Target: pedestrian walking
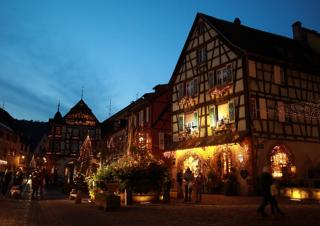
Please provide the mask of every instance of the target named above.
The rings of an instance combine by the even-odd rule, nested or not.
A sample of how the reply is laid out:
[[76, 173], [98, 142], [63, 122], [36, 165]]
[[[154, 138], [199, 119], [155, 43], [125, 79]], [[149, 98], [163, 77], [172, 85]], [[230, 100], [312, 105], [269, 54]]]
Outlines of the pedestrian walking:
[[279, 190], [277, 182], [273, 181], [272, 185], [271, 186], [271, 203], [270, 205], [272, 214], [273, 214], [277, 213], [281, 215], [285, 215], [284, 214], [280, 209], [278, 205], [278, 203], [277, 198], [279, 194]]
[[38, 176], [37, 174], [39, 190], [40, 198], [43, 198], [43, 192], [45, 180], [45, 170], [43, 167], [42, 169], [38, 171]]
[[265, 206], [269, 204], [270, 204], [272, 214], [275, 214], [275, 209], [279, 210], [281, 213], [282, 213], [278, 207], [276, 200], [276, 199], [273, 198], [271, 192], [271, 185], [272, 185], [274, 181], [272, 175], [271, 176], [269, 167], [264, 167], [263, 170], [263, 172], [261, 176], [261, 187], [263, 198], [262, 202], [258, 208], [257, 211], [259, 213], [263, 215], [261, 216], [267, 216], [265, 212]]
[[36, 199], [38, 196], [39, 183], [38, 172], [36, 169], [32, 174], [31, 180], [32, 182], [32, 194], [31, 199]]
[[177, 186], [177, 199], [183, 199], [183, 174], [181, 170], [179, 171], [178, 171], [176, 176]]
[[189, 167], [188, 167], [184, 174], [185, 188], [185, 194], [184, 201], [187, 202], [187, 201], [191, 201], [191, 197], [193, 186], [194, 175], [193, 174]]
[[3, 196], [6, 196], [7, 193], [10, 189], [10, 185], [12, 178], [12, 172], [7, 169], [6, 169], [3, 177], [2, 192]]
[[170, 196], [171, 182], [171, 178], [169, 175], [165, 177], [163, 187], [163, 197], [164, 203], [170, 203]]
[[201, 173], [198, 173], [200, 174], [196, 177], [195, 182], [195, 188], [196, 198], [196, 202], [201, 202], [202, 198], [202, 188], [203, 190], [204, 179]]

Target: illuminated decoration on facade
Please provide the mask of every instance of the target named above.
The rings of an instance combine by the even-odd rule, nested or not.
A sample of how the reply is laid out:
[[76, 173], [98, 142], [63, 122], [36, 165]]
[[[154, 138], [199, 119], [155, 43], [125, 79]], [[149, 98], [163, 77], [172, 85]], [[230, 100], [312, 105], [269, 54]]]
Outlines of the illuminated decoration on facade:
[[183, 163], [183, 172], [185, 172], [187, 168], [191, 168], [190, 169], [193, 173], [196, 178], [198, 176], [200, 172], [200, 168], [201, 164], [200, 159], [196, 156], [189, 156]]
[[267, 113], [267, 114], [272, 116], [274, 115], [278, 115], [280, 119], [284, 119], [280, 121], [285, 121], [285, 118], [294, 118], [292, 119], [299, 118], [305, 118], [310, 120], [315, 119], [320, 119], [320, 103], [304, 102], [300, 103], [295, 103], [287, 104], [283, 103], [280, 106], [278, 102], [278, 108], [272, 108], [268, 107], [268, 108], [263, 110]]
[[209, 93], [211, 97], [212, 98], [218, 97], [222, 97], [222, 96], [230, 94], [230, 91], [232, 87], [229, 85], [225, 85], [227, 86], [220, 87], [216, 87], [210, 90], [209, 89]]
[[286, 105], [285, 112], [285, 114], [289, 114], [291, 116], [298, 116], [303, 117], [301, 116], [311, 119], [319, 119], [320, 117], [320, 103], [319, 101], [315, 103], [309, 102], [298, 103], [290, 104]]
[[196, 99], [191, 97], [192, 96], [186, 96], [182, 97], [179, 101], [179, 105], [182, 109], [183, 108], [187, 109], [193, 107], [196, 103]]
[[137, 132], [136, 141], [136, 147], [140, 150], [150, 150], [151, 148], [151, 144], [150, 139], [148, 133], [143, 131], [143, 129], [141, 129]]
[[275, 146], [272, 151], [270, 157], [272, 172], [273, 177], [278, 178], [285, 178], [293, 174], [295, 174], [296, 169], [293, 165], [293, 161], [292, 156], [283, 144], [279, 146]]

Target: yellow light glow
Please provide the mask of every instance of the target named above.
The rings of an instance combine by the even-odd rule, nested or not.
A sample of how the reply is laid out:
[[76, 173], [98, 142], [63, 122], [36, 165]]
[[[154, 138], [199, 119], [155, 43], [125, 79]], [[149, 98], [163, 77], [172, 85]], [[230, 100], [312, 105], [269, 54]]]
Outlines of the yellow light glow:
[[219, 122], [222, 119], [229, 119], [229, 108], [228, 104], [221, 104], [223, 105], [218, 105], [218, 113], [219, 111], [218, 117]]
[[184, 156], [187, 152], [192, 153], [194, 153], [206, 159], [212, 158], [213, 154], [218, 151], [223, 147], [225, 147], [231, 150], [231, 151], [239, 153], [243, 151], [243, 149], [238, 143], [236, 144], [220, 145], [212, 146], [208, 146], [200, 148], [181, 149], [175, 151], [175, 157], [178, 159]]
[[301, 199], [301, 194], [299, 190], [293, 190], [291, 196], [292, 199]]
[[154, 195], [133, 195], [132, 197], [132, 201], [136, 203], [149, 203], [159, 200], [160, 197], [158, 197]]

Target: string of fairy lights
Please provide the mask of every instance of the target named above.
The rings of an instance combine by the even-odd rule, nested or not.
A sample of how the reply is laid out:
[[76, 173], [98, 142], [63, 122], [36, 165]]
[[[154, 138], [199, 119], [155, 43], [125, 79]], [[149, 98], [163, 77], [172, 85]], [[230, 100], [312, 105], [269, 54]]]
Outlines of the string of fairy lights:
[[320, 103], [305, 102], [301, 102], [299, 103], [285, 104], [280, 108], [281, 107], [276, 108], [272, 108], [268, 107], [267, 109], [263, 109], [270, 115], [275, 114], [279, 114], [279, 116], [282, 116], [294, 118], [305, 118], [311, 120], [320, 120]]

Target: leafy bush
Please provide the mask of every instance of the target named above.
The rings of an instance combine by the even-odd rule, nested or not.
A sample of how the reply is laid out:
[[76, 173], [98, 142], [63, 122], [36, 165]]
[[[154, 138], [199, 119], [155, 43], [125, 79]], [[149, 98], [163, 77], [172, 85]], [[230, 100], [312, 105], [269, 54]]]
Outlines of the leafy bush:
[[103, 181], [107, 183], [117, 181], [120, 185], [120, 189], [126, 189], [136, 193], [145, 193], [153, 191], [160, 191], [162, 187], [163, 182], [166, 176], [168, 171], [163, 161], [155, 159], [150, 153], [133, 153], [129, 155], [125, 155], [119, 159], [115, 162], [98, 170], [96, 174], [93, 176], [92, 180], [96, 182]]

